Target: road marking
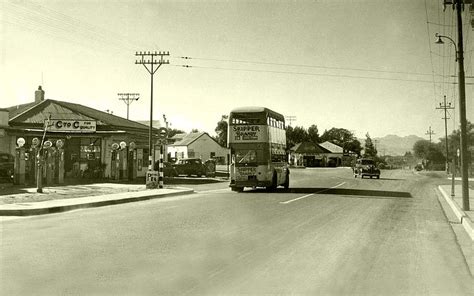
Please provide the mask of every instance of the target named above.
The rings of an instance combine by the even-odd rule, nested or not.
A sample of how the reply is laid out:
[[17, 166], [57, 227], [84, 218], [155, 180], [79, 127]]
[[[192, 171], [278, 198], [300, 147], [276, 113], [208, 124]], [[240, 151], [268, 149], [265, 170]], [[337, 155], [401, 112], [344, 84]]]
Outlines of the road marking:
[[314, 195], [317, 194], [327, 191], [331, 189], [337, 188], [345, 184], [347, 182], [343, 182], [339, 184], [332, 187], [309, 194], [303, 196], [290, 200], [284, 202], [280, 202], [280, 204], [288, 204], [292, 202], [300, 200]]
[[207, 193], [216, 192], [225, 191], [229, 191], [229, 188], [225, 188], [223, 189], [216, 189], [212, 190], [200, 191], [196, 191], [196, 193]]

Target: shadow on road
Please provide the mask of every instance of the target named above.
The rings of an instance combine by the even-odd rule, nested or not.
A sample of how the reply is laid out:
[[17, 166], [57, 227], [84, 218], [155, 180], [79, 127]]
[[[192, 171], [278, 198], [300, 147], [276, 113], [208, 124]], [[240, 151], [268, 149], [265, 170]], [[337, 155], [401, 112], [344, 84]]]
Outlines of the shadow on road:
[[[287, 189], [279, 188], [270, 192], [275, 193], [295, 193], [304, 194], [302, 193], [310, 194], [341, 195], [345, 196], [368, 197], [366, 196], [375, 197], [383, 197], [406, 198], [412, 198], [412, 195], [408, 192], [391, 191], [375, 190], [355, 189], [333, 188], [323, 188], [305, 187], [303, 188], [291, 188]], [[247, 192], [258, 193], [268, 193], [269, 191], [265, 189], [256, 189]]]

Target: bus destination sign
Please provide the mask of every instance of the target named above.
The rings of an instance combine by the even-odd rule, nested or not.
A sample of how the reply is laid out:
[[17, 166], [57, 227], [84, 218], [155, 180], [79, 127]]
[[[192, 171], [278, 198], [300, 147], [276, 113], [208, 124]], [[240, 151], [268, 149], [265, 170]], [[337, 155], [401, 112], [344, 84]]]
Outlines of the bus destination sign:
[[265, 126], [259, 125], [234, 125], [231, 130], [230, 139], [233, 142], [262, 142], [268, 140], [264, 136]]

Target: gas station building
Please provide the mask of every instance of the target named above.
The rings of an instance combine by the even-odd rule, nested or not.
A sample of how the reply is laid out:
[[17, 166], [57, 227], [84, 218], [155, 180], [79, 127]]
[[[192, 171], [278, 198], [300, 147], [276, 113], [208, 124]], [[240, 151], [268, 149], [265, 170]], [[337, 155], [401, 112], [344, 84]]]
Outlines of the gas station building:
[[[46, 185], [61, 183], [66, 179], [90, 178], [94, 179], [105, 178], [116, 180], [132, 180], [138, 177], [144, 177], [148, 169], [149, 126], [82, 105], [58, 100], [44, 99], [44, 92], [40, 86], [35, 93], [35, 102], [0, 109], [0, 151], [9, 153], [15, 156], [15, 182], [19, 184], [35, 184], [38, 163], [36, 156], [42, 146], [42, 156], [43, 180]], [[158, 129], [152, 131], [156, 135]]]

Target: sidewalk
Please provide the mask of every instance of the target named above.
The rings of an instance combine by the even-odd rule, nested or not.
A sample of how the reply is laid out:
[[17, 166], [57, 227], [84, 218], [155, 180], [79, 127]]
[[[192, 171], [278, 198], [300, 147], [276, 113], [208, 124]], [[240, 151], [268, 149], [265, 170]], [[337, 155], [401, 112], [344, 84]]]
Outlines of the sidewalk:
[[95, 183], [97, 184], [56, 186], [43, 188], [43, 193], [37, 193], [35, 188], [25, 188], [18, 192], [10, 194], [0, 195], [0, 216], [25, 216], [38, 215], [62, 212], [84, 208], [97, 207], [139, 201], [193, 193], [193, 190], [187, 188], [166, 186], [162, 189], [146, 189], [145, 185], [139, 184]]
[[439, 191], [441, 192], [444, 198], [449, 205], [457, 219], [460, 224], [462, 224], [466, 232], [472, 241], [474, 241], [474, 190], [469, 188], [469, 197], [470, 211], [463, 211], [462, 190], [462, 186], [459, 184], [455, 184], [454, 189], [454, 196], [452, 196], [452, 185], [442, 185], [438, 186]]

